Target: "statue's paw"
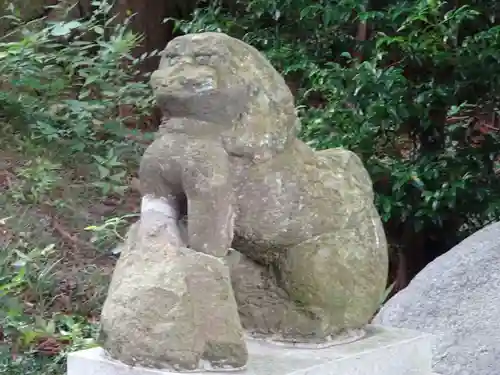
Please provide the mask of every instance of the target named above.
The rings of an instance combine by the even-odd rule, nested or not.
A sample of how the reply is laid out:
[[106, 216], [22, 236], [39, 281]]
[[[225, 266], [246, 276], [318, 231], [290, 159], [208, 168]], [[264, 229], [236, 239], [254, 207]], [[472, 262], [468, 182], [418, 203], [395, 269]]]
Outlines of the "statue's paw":
[[101, 338], [103, 346], [114, 358], [133, 365], [181, 370], [187, 370], [211, 368], [239, 368], [245, 365], [248, 357], [243, 331], [238, 314], [227, 266], [221, 259], [182, 247], [178, 248], [159, 243], [151, 243], [149, 247], [142, 243], [140, 248], [118, 262], [128, 262], [127, 267], [117, 266], [108, 297], [103, 308], [101, 323], [103, 328]]

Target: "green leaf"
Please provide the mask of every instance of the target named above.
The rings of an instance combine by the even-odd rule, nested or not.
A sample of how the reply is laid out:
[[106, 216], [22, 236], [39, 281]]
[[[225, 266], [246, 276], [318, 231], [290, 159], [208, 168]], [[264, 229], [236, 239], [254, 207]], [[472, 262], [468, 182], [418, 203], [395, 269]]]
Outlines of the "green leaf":
[[387, 213], [390, 213], [391, 211], [391, 202], [388, 198], [384, 199], [383, 204], [383, 211]]
[[46, 333], [51, 334], [49, 335], [54, 335], [56, 332], [56, 325], [54, 320], [50, 320], [47, 324], [45, 329]]
[[96, 26], [93, 28], [94, 32], [95, 32], [100, 35], [103, 35], [104, 33], [104, 29], [100, 26]]
[[414, 220], [413, 224], [414, 230], [416, 233], [420, 232], [423, 228], [423, 221], [416, 219], [418, 220]]
[[75, 29], [81, 26], [81, 22], [74, 20], [73, 21], [67, 22], [62, 22], [56, 23], [50, 31], [51, 35], [56, 36], [65, 36], [69, 34]]
[[101, 165], [97, 165], [97, 167], [99, 171], [100, 178], [105, 178], [109, 176], [110, 174], [110, 170], [107, 168]]

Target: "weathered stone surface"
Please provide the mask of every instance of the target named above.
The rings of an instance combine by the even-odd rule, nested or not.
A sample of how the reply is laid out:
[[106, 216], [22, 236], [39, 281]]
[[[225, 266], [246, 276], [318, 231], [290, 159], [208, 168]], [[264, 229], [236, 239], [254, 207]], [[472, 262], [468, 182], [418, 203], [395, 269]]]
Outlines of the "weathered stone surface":
[[[228, 268], [221, 259], [186, 248], [164, 212], [146, 208], [142, 214], [142, 221], [131, 228], [115, 271], [101, 318], [101, 344], [112, 357], [130, 365], [140, 364], [144, 366], [158, 368], [171, 368], [177, 370], [191, 370], [201, 368], [238, 368], [244, 366], [247, 360], [247, 351], [231, 285]], [[148, 205], [143, 203], [143, 209]]]
[[434, 370], [444, 375], [498, 375], [500, 366], [500, 223], [495, 223], [484, 228], [463, 241], [458, 245], [432, 262], [417, 275], [408, 286], [388, 301], [376, 317], [375, 322], [388, 326], [410, 328], [434, 334], [436, 338], [436, 346], [434, 350]]
[[[178, 210], [177, 219], [187, 213], [187, 245], [194, 250], [220, 257], [225, 256], [231, 246], [246, 257], [230, 272], [244, 327], [255, 333], [299, 341], [321, 341], [347, 330], [360, 328], [367, 323], [377, 308], [385, 286], [388, 266], [386, 240], [378, 214], [374, 207], [371, 181], [361, 161], [354, 153], [341, 149], [316, 152], [297, 139], [299, 124], [292, 95], [284, 80], [260, 52], [241, 41], [220, 33], [203, 33], [179, 37], [170, 42], [165, 50], [158, 70], [153, 73], [151, 81], [159, 105], [165, 117], [157, 138], [144, 155], [139, 172], [143, 193], [168, 199]], [[238, 277], [248, 272], [249, 277]]]

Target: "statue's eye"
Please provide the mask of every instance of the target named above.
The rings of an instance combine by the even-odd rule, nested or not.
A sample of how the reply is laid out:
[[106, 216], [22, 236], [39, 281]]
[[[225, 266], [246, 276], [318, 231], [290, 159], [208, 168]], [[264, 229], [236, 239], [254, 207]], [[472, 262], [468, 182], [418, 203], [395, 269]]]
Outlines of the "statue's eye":
[[207, 55], [199, 55], [197, 56], [196, 57], [196, 62], [201, 65], [208, 65], [211, 63], [212, 57], [213, 56]]
[[168, 66], [172, 66], [178, 64], [180, 62], [181, 58], [181, 56], [177, 56], [173, 55], [171, 56], [167, 56], [166, 61]]

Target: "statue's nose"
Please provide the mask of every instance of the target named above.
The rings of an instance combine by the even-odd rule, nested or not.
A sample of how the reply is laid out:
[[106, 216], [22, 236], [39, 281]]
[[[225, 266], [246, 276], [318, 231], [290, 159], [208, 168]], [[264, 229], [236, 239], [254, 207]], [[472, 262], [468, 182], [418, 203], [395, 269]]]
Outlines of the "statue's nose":
[[209, 76], [200, 76], [195, 78], [195, 77], [191, 78], [187, 77], [181, 77], [179, 80], [180, 85], [184, 87], [184, 89], [191, 91], [201, 92], [215, 89], [215, 81], [213, 77]]

